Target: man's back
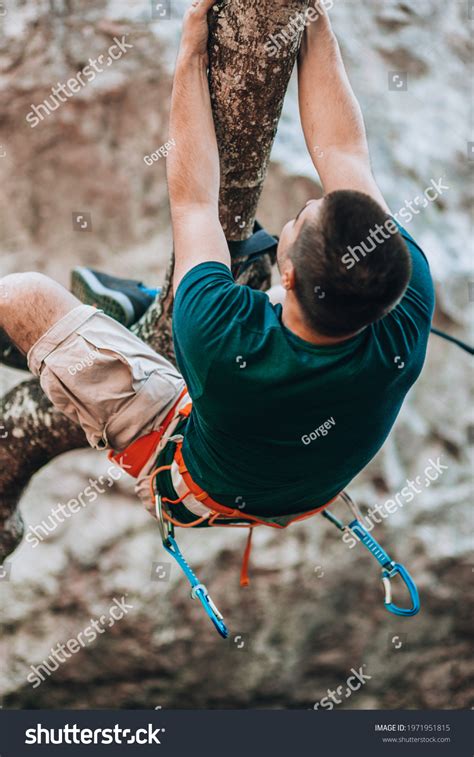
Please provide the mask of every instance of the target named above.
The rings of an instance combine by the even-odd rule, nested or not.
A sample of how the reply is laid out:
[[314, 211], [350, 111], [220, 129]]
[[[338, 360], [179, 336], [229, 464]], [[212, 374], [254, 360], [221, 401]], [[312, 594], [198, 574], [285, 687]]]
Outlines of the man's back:
[[[419, 375], [424, 361], [434, 305], [433, 287], [426, 258], [407, 233], [402, 231], [412, 257], [413, 271], [409, 287], [400, 304], [385, 317], [346, 341], [322, 347], [302, 340], [281, 323], [281, 306], [272, 306], [266, 295], [235, 284], [227, 266], [212, 261], [194, 267], [183, 279], [177, 291], [174, 315], [174, 335], [178, 364], [193, 400], [193, 409], [186, 431], [182, 453], [193, 479], [221, 503], [233, 507], [245, 504], [246, 512], [265, 515], [304, 511], [320, 506], [335, 496], [363, 469], [381, 447], [393, 425], [406, 394]], [[315, 298], [325, 296], [324, 292], [316, 291]]]

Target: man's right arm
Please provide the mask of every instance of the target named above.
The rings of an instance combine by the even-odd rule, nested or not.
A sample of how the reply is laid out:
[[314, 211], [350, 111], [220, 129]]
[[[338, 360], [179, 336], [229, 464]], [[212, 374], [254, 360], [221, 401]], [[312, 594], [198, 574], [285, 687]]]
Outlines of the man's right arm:
[[319, 18], [306, 27], [298, 60], [299, 92], [299, 101], [302, 124], [307, 146], [322, 182], [325, 194], [342, 189], [359, 191], [369, 195], [386, 210], [390, 211], [376, 183], [371, 170], [369, 151], [362, 112], [351, 86], [344, 65], [337, 40], [332, 30], [328, 14], [321, 7]]

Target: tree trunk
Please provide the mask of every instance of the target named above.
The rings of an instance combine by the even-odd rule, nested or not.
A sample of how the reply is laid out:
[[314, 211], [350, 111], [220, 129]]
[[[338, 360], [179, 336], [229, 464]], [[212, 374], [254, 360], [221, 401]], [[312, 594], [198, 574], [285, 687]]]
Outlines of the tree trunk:
[[292, 38], [292, 31], [287, 32], [288, 42], [284, 42], [275, 55], [271, 56], [264, 45], [271, 42], [270, 36], [284, 30], [291, 18], [308, 7], [309, 0], [225, 0], [217, 4], [221, 11], [210, 16], [211, 32], [209, 46], [210, 73], [209, 80], [220, 155], [221, 173], [220, 217], [227, 239], [232, 240], [246, 239], [251, 235], [258, 203], [290, 76], [293, 69], [301, 38], [300, 32]]
[[[270, 36], [282, 29], [296, 12], [307, 8], [309, 0], [225, 0], [218, 3], [210, 17], [210, 87], [220, 153], [221, 169], [220, 211], [222, 224], [228, 239], [241, 240], [251, 236], [257, 207], [288, 82], [298, 51], [301, 33], [289, 38], [272, 58], [264, 47]], [[22, 535], [22, 521], [16, 509], [20, 496], [32, 476], [43, 466], [62, 453], [87, 446], [83, 431], [54, 409], [42, 392], [37, 379], [22, 382], [5, 395], [0, 404], [0, 559], [4, 559], [18, 544]], [[138, 324], [133, 327], [134, 332], [157, 351], [174, 361], [171, 327], [172, 305], [171, 279], [173, 263], [171, 259], [162, 293]], [[253, 263], [238, 281], [259, 289], [267, 288], [270, 280], [271, 264], [267, 256]], [[22, 365], [22, 359], [0, 337], [0, 359], [17, 367]]]

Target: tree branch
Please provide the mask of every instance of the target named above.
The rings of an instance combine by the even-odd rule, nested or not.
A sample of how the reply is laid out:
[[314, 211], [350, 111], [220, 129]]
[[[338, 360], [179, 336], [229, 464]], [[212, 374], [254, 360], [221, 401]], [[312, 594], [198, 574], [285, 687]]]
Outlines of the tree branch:
[[[220, 152], [222, 182], [220, 196], [221, 220], [228, 239], [243, 240], [251, 235], [270, 154], [288, 82], [297, 54], [300, 39], [296, 38], [283, 46], [273, 58], [264, 50], [270, 34], [277, 32], [286, 25], [293, 14], [306, 8], [309, 0], [220, 0], [210, 25], [210, 88]], [[0, 554], [0, 560], [12, 552], [21, 539], [22, 531], [21, 519], [16, 511], [21, 494], [32, 476], [43, 466], [62, 453], [87, 446], [83, 431], [54, 409], [42, 392], [38, 381], [33, 379], [22, 383], [6, 394], [0, 402]], [[132, 331], [174, 363], [171, 326], [172, 308], [171, 276], [173, 263], [171, 259], [162, 293]], [[238, 281], [259, 289], [268, 288], [272, 265], [266, 256], [251, 264]], [[0, 359], [15, 367], [24, 367], [23, 357], [0, 338]]]

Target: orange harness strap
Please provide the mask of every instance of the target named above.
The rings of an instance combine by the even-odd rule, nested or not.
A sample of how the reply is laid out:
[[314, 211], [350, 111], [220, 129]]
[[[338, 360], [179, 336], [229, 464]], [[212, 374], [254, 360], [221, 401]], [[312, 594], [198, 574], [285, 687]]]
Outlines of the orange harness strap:
[[217, 502], [197, 484], [193, 481], [184, 461], [182, 453], [182, 443], [178, 443], [175, 454], [175, 460], [178, 465], [178, 469], [190, 492], [195, 498], [212, 511], [229, 518], [237, 518], [249, 521], [249, 525], [262, 525], [279, 529], [283, 529], [296, 522], [309, 518], [327, 508], [338, 497], [336, 496], [327, 503], [312, 510], [296, 516], [289, 521], [286, 525], [277, 524], [265, 519], [245, 513], [237, 509], [230, 508]]
[[116, 452], [112, 450], [108, 453], [108, 458], [134, 478], [137, 478], [141, 470], [157, 448], [163, 436], [176, 414], [176, 408], [179, 403], [187, 392], [186, 386], [180, 394], [177, 400], [164, 419], [159, 429], [148, 434], [140, 437], [121, 452]]

